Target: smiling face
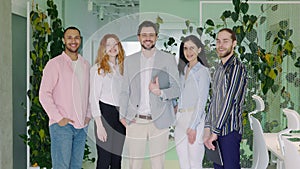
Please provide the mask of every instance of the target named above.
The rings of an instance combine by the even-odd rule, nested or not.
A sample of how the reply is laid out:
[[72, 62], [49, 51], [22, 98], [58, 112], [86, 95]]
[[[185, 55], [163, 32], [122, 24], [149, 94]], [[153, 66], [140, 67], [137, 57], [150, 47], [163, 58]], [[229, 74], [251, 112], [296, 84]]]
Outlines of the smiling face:
[[223, 60], [227, 60], [233, 55], [234, 51], [234, 47], [235, 47], [237, 42], [231, 38], [231, 34], [229, 32], [225, 31], [220, 31], [217, 36], [216, 47], [218, 56]]
[[64, 36], [63, 41], [65, 45], [65, 51], [66, 53], [75, 54], [77, 53], [81, 43], [81, 37], [79, 31], [75, 29], [69, 29], [65, 32]]
[[156, 42], [157, 38], [157, 36], [153, 27], [143, 27], [141, 30], [140, 34], [138, 35], [138, 39], [141, 44], [142, 48], [146, 50], [150, 50], [155, 47]]
[[119, 51], [118, 43], [119, 43], [116, 39], [112, 38], [108, 38], [106, 42], [105, 50], [106, 54], [110, 56], [110, 57], [114, 57], [118, 55]]
[[197, 63], [198, 62], [197, 58], [199, 53], [201, 52], [201, 48], [198, 48], [197, 45], [190, 40], [184, 43], [183, 50], [184, 55], [187, 60], [190, 64], [191, 65], [193, 65]]

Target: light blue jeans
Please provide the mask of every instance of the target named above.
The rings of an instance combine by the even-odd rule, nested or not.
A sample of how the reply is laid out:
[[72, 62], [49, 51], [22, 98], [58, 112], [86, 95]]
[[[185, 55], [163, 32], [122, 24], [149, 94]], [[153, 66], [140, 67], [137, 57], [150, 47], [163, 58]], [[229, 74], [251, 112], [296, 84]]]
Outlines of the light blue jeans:
[[82, 168], [82, 164], [84, 152], [84, 150], [87, 134], [87, 127], [81, 129], [77, 129], [72, 126], [74, 125], [68, 124], [65, 126], [60, 126], [56, 123], [55, 123], [50, 126], [51, 148], [52, 168], [55, 169], [80, 169]]

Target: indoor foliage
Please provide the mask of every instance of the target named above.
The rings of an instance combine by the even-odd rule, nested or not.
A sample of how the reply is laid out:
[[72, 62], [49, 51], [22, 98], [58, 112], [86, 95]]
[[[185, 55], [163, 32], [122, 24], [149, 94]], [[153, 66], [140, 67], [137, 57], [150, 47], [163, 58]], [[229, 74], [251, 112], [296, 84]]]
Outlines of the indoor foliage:
[[[257, 15], [249, 14], [248, 10], [250, 5], [246, 1], [242, 2], [239, 0], [232, 0], [233, 10], [225, 10], [219, 18], [224, 22], [220, 25], [215, 25], [214, 21], [210, 19], [206, 20], [204, 27], [196, 29], [200, 36], [204, 33], [209, 35], [213, 40], [211, 41], [207, 41], [206, 44], [214, 44], [214, 39], [215, 39], [217, 30], [224, 27], [228, 27], [227, 21], [233, 23], [232, 29], [237, 33], [237, 49], [238, 55], [247, 67], [249, 80], [245, 111], [243, 114], [245, 130], [243, 138], [247, 139], [247, 144], [252, 148], [252, 132], [249, 127], [249, 122], [247, 117], [247, 113], [253, 110], [255, 107], [251, 97], [254, 93], [260, 95], [266, 100], [266, 96], [268, 92], [277, 93], [279, 92], [282, 97], [283, 102], [282, 105], [287, 106], [292, 106], [294, 105], [293, 101], [289, 99], [289, 93], [282, 84], [280, 79], [282, 75], [282, 65], [284, 57], [289, 57], [296, 61], [297, 56], [294, 48], [294, 44], [290, 38], [293, 34], [293, 30], [289, 28], [288, 22], [284, 20], [278, 22], [279, 29], [277, 32], [267, 31], [264, 39], [258, 38], [257, 28], [265, 23], [267, 19], [267, 15], [264, 15], [266, 11], [272, 12], [278, 10], [278, 5], [261, 5], [261, 14]], [[265, 130], [271, 131], [274, 127], [278, 126], [278, 121], [266, 122]], [[249, 167], [248, 158], [242, 150], [242, 163], [243, 167]], [[270, 42], [271, 46], [267, 49], [262, 47], [260, 44], [265, 42]], [[294, 65], [299, 68], [299, 56]]]
[[[51, 162], [50, 141], [49, 126], [49, 121], [48, 117], [46, 113], [42, 107], [39, 101], [39, 88], [42, 76], [43, 70], [47, 62], [52, 58], [62, 53], [64, 49], [62, 40], [63, 34], [63, 28], [61, 19], [58, 18], [58, 14], [57, 7], [52, 0], [47, 0], [47, 12], [42, 11], [36, 3], [32, 2], [32, 10], [30, 13], [30, 22], [32, 30], [32, 49], [30, 52], [31, 65], [30, 86], [30, 90], [27, 91], [27, 95], [30, 100], [30, 110], [29, 121], [27, 121], [28, 131], [28, 135], [25, 134], [21, 136], [30, 149], [30, 164], [33, 166], [45, 167], [50, 169], [52, 166]], [[91, 153], [88, 146], [86, 144], [85, 148], [84, 159], [90, 161], [94, 162], [95, 158], [90, 159], [89, 154]]]
[[[219, 62], [215, 49], [215, 40], [217, 31], [226, 27], [231, 28], [237, 33], [237, 55], [246, 66], [247, 67], [249, 83], [247, 92], [245, 110], [243, 114], [244, 120], [244, 131], [243, 138], [247, 141], [247, 145], [252, 149], [252, 142], [253, 136], [250, 128], [247, 113], [255, 109], [255, 104], [251, 96], [254, 94], [260, 95], [265, 101], [268, 93], [279, 94], [282, 98], [281, 107], [293, 107], [294, 103], [290, 98], [290, 94], [282, 84], [282, 65], [285, 57], [289, 57], [295, 61], [294, 66], [300, 68], [300, 57], [297, 58], [293, 41], [290, 39], [293, 34], [293, 29], [289, 28], [289, 24], [285, 19], [278, 22], [279, 29], [277, 32], [267, 31], [264, 39], [258, 38], [258, 34], [257, 29], [267, 21], [266, 11], [270, 14], [278, 9], [279, 5], [268, 5], [262, 4], [260, 8], [261, 13], [257, 15], [249, 14], [249, 6], [248, 1], [232, 0], [233, 10], [226, 10], [221, 13], [220, 19], [223, 24], [216, 25], [212, 19], [208, 19], [205, 23], [203, 27], [198, 27], [195, 29], [191, 24], [189, 20], [185, 21], [186, 28], [182, 30], [183, 36], [196, 32], [202, 40], [203, 34], [211, 38], [204, 40], [206, 55], [211, 59], [208, 59], [210, 65], [213, 73], [215, 67]], [[242, 149], [241, 158], [242, 167], [251, 167], [251, 163], [252, 157], [250, 156]], [[299, 80], [297, 73], [289, 72], [286, 77], [290, 83], [295, 83], [296, 88]], [[273, 128], [278, 126], [278, 122], [274, 120], [270, 122], [266, 122], [264, 128], [266, 132], [271, 132]], [[262, 47], [260, 43], [270, 42], [271, 46], [267, 48]], [[204, 160], [204, 167], [212, 167], [211, 163]], [[268, 111], [268, 103], [266, 103], [266, 111]], [[158, 21], [162, 23], [159, 18]], [[168, 43], [165, 44], [170, 46]], [[292, 76], [293, 78], [287, 77]]]

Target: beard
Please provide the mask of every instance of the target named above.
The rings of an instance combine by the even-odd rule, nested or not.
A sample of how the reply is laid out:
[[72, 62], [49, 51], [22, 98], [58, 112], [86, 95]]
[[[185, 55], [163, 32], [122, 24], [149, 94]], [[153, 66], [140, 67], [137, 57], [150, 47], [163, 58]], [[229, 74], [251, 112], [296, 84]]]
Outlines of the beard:
[[[155, 47], [155, 43], [150, 46], [151, 47], [146, 47], [145, 45], [141, 43], [142, 48], [146, 50], [150, 50], [154, 48]], [[151, 40], [151, 42], [152, 42], [152, 41]]]
[[226, 52], [224, 54], [218, 53], [219, 57], [221, 58], [225, 58], [229, 56], [229, 54], [230, 56], [233, 50], [233, 46], [229, 47], [231, 48], [227, 48]]
[[79, 48], [79, 47], [75, 49], [70, 48], [67, 44], [65, 48], [67, 48], [65, 49], [72, 53], [77, 53]]

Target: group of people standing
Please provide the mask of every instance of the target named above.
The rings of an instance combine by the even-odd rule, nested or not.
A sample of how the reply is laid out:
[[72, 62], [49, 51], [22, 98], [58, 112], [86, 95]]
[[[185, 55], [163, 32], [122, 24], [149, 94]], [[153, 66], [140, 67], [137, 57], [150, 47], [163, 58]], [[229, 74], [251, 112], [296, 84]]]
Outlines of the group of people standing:
[[[156, 48], [156, 42], [158, 38], [158, 28], [156, 24], [150, 21], [144, 21], [138, 26], [137, 37], [141, 45], [141, 51], [125, 57], [125, 53], [118, 37], [114, 34], [107, 34], [101, 39], [95, 64], [90, 68], [89, 64], [78, 52], [81, 41], [80, 30], [75, 27], [70, 27], [65, 30], [63, 40], [66, 48], [62, 54], [50, 60], [44, 68], [40, 89], [39, 99], [49, 118], [49, 125], [51, 141], [51, 153], [53, 169], [81, 169], [87, 132], [87, 127], [90, 119], [94, 117], [98, 159], [97, 164], [97, 169], [121, 169], [122, 153], [129, 159], [129, 169], [142, 169], [147, 147], [149, 147], [149, 153], [152, 169], [164, 169], [165, 154], [168, 149], [169, 127], [175, 124], [175, 143], [181, 169], [201, 169], [205, 150], [204, 145], [209, 149], [214, 149], [213, 141], [218, 140], [220, 144], [224, 165], [213, 164], [215, 168], [234, 169], [240, 169], [239, 151], [242, 132], [242, 108], [246, 91], [247, 80], [245, 67], [234, 55], [234, 48], [237, 42], [234, 31], [226, 28], [218, 32], [216, 42], [216, 49], [221, 61], [211, 79], [203, 43], [195, 35], [190, 35], [184, 38], [180, 46], [180, 58], [184, 66], [178, 66], [174, 56]], [[125, 139], [127, 152], [122, 152]], [[210, 87], [213, 91], [208, 104]], [[207, 113], [205, 106], [209, 104]]]

